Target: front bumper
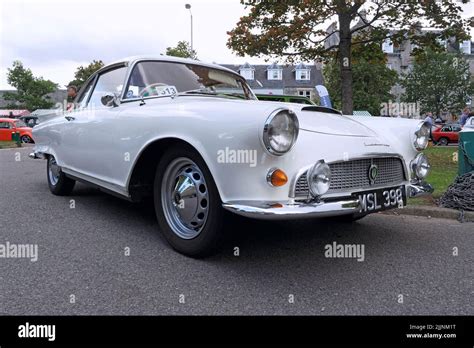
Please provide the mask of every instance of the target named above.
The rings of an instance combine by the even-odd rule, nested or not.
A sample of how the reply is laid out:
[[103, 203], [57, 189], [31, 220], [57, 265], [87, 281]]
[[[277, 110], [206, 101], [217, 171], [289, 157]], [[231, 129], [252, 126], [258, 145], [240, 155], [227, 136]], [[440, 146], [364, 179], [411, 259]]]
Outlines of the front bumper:
[[412, 181], [407, 187], [407, 194], [409, 198], [413, 198], [423, 196], [429, 195], [434, 191], [433, 187], [429, 184], [425, 182], [416, 181]]
[[[239, 215], [251, 218], [267, 220], [276, 220], [314, 218], [318, 218], [335, 216], [356, 214], [360, 213], [360, 203], [358, 199], [354, 198], [346, 198], [338, 201], [324, 202], [325, 201], [307, 203], [295, 201], [281, 202], [253, 201], [236, 201], [224, 203], [223, 207], [229, 211]], [[429, 194], [433, 192], [432, 186], [424, 182], [412, 182], [406, 186], [407, 192], [407, 196], [411, 198]]]
[[333, 216], [358, 213], [360, 204], [358, 199], [349, 199], [336, 202], [315, 202], [311, 203], [293, 202], [286, 202], [282, 203], [278, 202], [270, 202], [244, 201], [224, 203], [222, 207], [236, 214], [251, 218], [272, 220], [285, 219], [296, 219]]

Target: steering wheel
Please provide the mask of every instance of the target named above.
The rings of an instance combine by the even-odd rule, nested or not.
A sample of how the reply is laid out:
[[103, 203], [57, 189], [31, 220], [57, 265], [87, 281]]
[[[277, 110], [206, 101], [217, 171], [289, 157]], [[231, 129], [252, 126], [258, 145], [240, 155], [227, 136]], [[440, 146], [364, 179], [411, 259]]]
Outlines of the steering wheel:
[[139, 97], [144, 97], [144, 94], [147, 92], [151, 92], [150, 89], [154, 87], [164, 86], [168, 86], [167, 84], [163, 83], [155, 83], [145, 86], [143, 90], [139, 93]]

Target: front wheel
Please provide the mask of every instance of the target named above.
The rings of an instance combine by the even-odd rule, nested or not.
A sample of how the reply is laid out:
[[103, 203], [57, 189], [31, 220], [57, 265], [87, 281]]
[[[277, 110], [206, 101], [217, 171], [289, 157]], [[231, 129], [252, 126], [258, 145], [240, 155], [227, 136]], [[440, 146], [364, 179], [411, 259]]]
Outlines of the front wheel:
[[21, 139], [21, 143], [31, 143], [33, 142], [31, 138], [32, 137], [30, 137], [27, 135], [23, 135], [22, 137], [21, 135], [20, 141]]
[[157, 166], [154, 184], [154, 194], [155, 210], [160, 229], [171, 246], [179, 252], [192, 257], [202, 257], [212, 254], [219, 246], [223, 236], [222, 230], [224, 213], [221, 203], [220, 197], [213, 179], [203, 159], [192, 149], [188, 147], [177, 147], [169, 149], [163, 156]]
[[55, 195], [62, 196], [69, 195], [72, 191], [75, 185], [75, 181], [67, 177], [61, 170], [61, 169], [57, 163], [55, 157], [51, 155], [48, 157], [47, 164], [47, 175], [48, 185], [51, 192]]

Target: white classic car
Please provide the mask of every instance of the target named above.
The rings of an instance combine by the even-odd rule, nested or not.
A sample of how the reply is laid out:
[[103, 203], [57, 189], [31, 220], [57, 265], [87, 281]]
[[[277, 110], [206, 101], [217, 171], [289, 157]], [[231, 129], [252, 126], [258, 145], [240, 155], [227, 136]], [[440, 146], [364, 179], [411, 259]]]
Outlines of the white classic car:
[[429, 170], [427, 159], [421, 152], [428, 145], [429, 127], [421, 121], [375, 117], [350, 117], [328, 108], [257, 100], [243, 77], [223, 67], [191, 60], [160, 56], [156, 57], [133, 57], [108, 65], [89, 78], [77, 97], [75, 110], [56, 117], [35, 127], [33, 131], [36, 144], [30, 157], [47, 159], [47, 179], [51, 192], [56, 195], [70, 195], [76, 181], [82, 181], [134, 202], [152, 196], [160, 229], [173, 248], [184, 254], [197, 257], [206, 255], [215, 250], [223, 234], [225, 211], [256, 219], [290, 219], [338, 216], [340, 220], [356, 220], [370, 213], [406, 205], [407, 198], [432, 192], [431, 186], [423, 181]]

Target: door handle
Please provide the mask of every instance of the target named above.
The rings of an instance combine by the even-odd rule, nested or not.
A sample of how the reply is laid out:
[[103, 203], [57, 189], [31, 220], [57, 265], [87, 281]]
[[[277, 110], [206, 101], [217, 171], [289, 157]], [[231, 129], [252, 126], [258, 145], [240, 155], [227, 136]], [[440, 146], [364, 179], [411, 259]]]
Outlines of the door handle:
[[75, 117], [71, 116], [65, 116], [65, 117], [68, 121], [72, 121], [75, 120]]

